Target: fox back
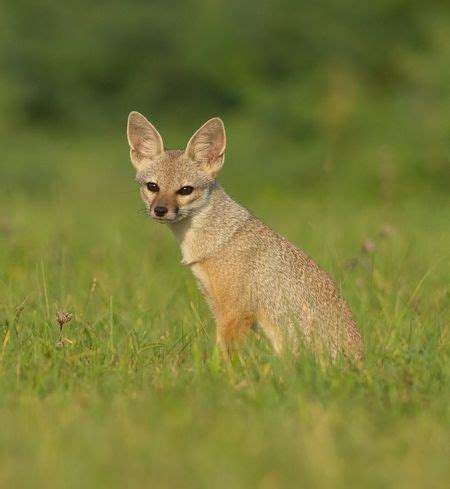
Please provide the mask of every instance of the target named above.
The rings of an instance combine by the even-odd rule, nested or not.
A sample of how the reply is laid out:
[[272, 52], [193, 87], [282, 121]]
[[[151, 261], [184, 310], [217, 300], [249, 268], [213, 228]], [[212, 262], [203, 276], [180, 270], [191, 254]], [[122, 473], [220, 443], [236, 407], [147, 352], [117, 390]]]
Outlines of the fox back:
[[363, 348], [362, 338], [349, 309], [330, 277], [306, 254], [267, 226], [228, 196], [214, 179], [224, 163], [226, 140], [224, 125], [219, 118], [210, 119], [190, 139], [185, 150], [166, 151], [161, 137], [152, 124], [141, 114], [132, 111], [128, 123], [128, 136], [131, 160], [136, 169], [136, 177], [146, 209], [152, 218], [169, 226], [180, 244], [184, 264], [190, 266], [211, 308], [216, 320], [217, 343], [225, 356], [239, 343], [243, 341], [249, 328], [254, 325], [259, 326], [271, 342], [276, 352], [280, 353], [289, 346], [296, 351], [302, 342], [311, 345], [315, 351], [328, 351], [334, 358], [340, 352], [351, 358], [360, 359]]

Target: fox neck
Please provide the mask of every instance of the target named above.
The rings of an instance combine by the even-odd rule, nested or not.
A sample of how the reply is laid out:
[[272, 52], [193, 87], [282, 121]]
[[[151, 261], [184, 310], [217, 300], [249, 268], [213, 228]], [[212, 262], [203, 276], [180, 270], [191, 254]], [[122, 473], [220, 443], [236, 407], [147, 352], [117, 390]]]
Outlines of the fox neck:
[[188, 217], [177, 223], [169, 225], [179, 243], [183, 258], [181, 263], [189, 265], [200, 262], [205, 259], [212, 256], [220, 250], [246, 222], [250, 217], [250, 213], [234, 201], [219, 185], [215, 184], [211, 188], [204, 206], [192, 216]]

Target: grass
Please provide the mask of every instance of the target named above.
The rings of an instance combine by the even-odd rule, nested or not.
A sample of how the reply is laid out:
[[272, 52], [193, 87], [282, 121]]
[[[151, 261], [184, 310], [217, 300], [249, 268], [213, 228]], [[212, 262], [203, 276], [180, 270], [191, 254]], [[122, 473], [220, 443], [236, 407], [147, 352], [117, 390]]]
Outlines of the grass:
[[[364, 333], [367, 353], [359, 371], [343, 364], [318, 366], [307, 351], [298, 359], [275, 359], [264, 339], [254, 333], [230, 369], [222, 366], [214, 349], [214, 323], [188, 269], [179, 264], [179, 249], [167, 228], [149, 222], [136, 211], [141, 206], [123, 140], [115, 133], [112, 144], [28, 135], [25, 143], [9, 154], [9, 165], [3, 164], [0, 233], [0, 487], [211, 487], [262, 488], [295, 487], [446, 487], [449, 477], [449, 345], [448, 336], [449, 310], [448, 265], [450, 243], [448, 198], [415, 180], [402, 181], [402, 166], [397, 167], [397, 176], [373, 169], [352, 179], [362, 155], [346, 152], [350, 162], [341, 172], [336, 165], [313, 168], [308, 159], [319, 160], [320, 149], [283, 155], [286, 172], [279, 170], [275, 156], [257, 172], [251, 171], [259, 155], [249, 156], [237, 136], [221, 178], [228, 191], [279, 232], [307, 250], [340, 284]], [[64, 310], [75, 316], [62, 327], [63, 348], [57, 347], [60, 336], [56, 314]], [[376, 161], [379, 150], [363, 155], [364, 161]], [[27, 147], [34, 147], [32, 162]], [[307, 170], [296, 168], [304, 160]]]

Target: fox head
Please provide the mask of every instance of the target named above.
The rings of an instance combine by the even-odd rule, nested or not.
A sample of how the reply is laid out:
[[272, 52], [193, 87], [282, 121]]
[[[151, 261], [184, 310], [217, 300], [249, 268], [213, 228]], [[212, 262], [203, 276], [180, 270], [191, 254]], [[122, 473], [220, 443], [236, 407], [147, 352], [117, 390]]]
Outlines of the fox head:
[[212, 118], [196, 131], [187, 144], [186, 150], [165, 150], [162, 138], [154, 126], [141, 114], [137, 112], [131, 112], [128, 118], [127, 136], [130, 148], [130, 159], [136, 170], [136, 180], [140, 186], [141, 195], [149, 215], [156, 220], [163, 223], [173, 223], [195, 214], [208, 203], [209, 194], [215, 185], [215, 178], [224, 162], [224, 155], [226, 144], [225, 129], [221, 118]]

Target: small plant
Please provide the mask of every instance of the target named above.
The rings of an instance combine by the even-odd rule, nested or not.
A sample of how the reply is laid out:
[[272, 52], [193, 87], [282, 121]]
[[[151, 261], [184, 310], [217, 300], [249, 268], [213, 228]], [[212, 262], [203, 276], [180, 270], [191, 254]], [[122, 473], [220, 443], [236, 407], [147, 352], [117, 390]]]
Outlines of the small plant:
[[55, 346], [59, 349], [63, 348], [65, 344], [65, 340], [62, 336], [63, 330], [64, 325], [69, 322], [73, 319], [73, 314], [65, 311], [58, 311], [56, 314], [56, 318], [59, 325], [60, 330], [59, 334], [59, 338]]

